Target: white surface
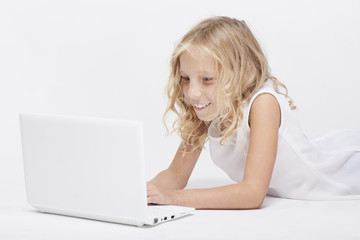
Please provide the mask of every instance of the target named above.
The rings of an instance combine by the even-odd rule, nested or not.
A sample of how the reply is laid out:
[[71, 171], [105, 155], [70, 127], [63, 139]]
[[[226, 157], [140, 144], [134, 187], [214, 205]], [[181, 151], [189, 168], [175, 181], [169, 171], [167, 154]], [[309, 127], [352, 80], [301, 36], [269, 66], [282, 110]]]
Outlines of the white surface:
[[[308, 232], [313, 236], [319, 233], [331, 236], [340, 231], [349, 236], [354, 233], [354, 220], [358, 220], [359, 207], [347, 206], [348, 202], [342, 207], [325, 206], [322, 210], [323, 203], [292, 202], [301, 205], [293, 209], [296, 213], [291, 214], [292, 209], [276, 205], [272, 208], [275, 216], [264, 218], [254, 216], [261, 211], [237, 212], [233, 215], [222, 215], [219, 211], [203, 212], [178, 223], [171, 223], [152, 229], [135, 229], [122, 226], [64, 218], [46, 217], [25, 211], [24, 183], [18, 117], [19, 112], [31, 112], [144, 120], [144, 125], [148, 179], [167, 166], [175, 153], [179, 141], [176, 135], [166, 138], [161, 119], [165, 106], [163, 90], [169, 73], [168, 62], [175, 42], [192, 26], [202, 19], [216, 15], [225, 15], [245, 20], [258, 38], [268, 58], [273, 74], [286, 84], [300, 111], [301, 124], [307, 134], [314, 136], [338, 128], [360, 129], [359, 121], [360, 83], [358, 74], [360, 49], [360, 1], [303, 0], [299, 1], [277, 0], [220, 1], [202, 0], [198, 1], [188, 0], [177, 1], [159, 0], [150, 1], [86, 0], [10, 0], [0, 2], [0, 191], [0, 237], [11, 234], [23, 237], [16, 239], [27, 239], [26, 235], [45, 239], [68, 236], [78, 238], [86, 236], [90, 239], [132, 233], [134, 237], [152, 232], [157, 236], [182, 236], [186, 235], [205, 236], [256, 236], [270, 231], [280, 239], [291, 234], [304, 237]], [[215, 184], [214, 176], [227, 180], [225, 175], [211, 163], [208, 152], [204, 151], [193, 173], [193, 177], [210, 179], [208, 185]], [[306, 206], [320, 205], [321, 215]], [[329, 218], [325, 210], [329, 210], [335, 218]], [[247, 214], [254, 214], [252, 218], [246, 219]], [[217, 215], [224, 216], [217, 221]], [[209, 213], [215, 217], [208, 219]], [[234, 218], [234, 222], [225, 221]], [[287, 214], [287, 218], [279, 217]]]
[[[108, 239], [190, 239], [282, 239], [303, 239], [316, 240], [320, 239], [335, 240], [360, 239], [360, 201], [304, 201], [283, 199], [270, 197], [266, 198], [262, 208], [258, 210], [196, 210], [195, 215], [182, 218], [153, 227], [140, 228], [124, 225], [56, 215], [39, 213], [26, 204], [21, 197], [22, 193], [13, 191], [13, 196], [18, 196], [17, 201], [2, 201], [0, 205], [0, 239], [12, 240], [25, 239], [29, 240], [52, 239]], [[193, 181], [193, 184], [203, 185], [202, 181]], [[3, 189], [10, 186], [0, 185]]]

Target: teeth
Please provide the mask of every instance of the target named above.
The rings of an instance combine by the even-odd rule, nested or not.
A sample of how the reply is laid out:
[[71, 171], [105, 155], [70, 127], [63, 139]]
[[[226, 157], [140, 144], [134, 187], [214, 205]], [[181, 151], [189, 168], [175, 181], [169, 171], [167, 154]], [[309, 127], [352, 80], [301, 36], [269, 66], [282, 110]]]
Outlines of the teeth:
[[197, 108], [201, 108], [199, 109], [206, 107], [208, 105], [209, 105], [209, 103], [207, 104], [195, 104], [193, 105]]

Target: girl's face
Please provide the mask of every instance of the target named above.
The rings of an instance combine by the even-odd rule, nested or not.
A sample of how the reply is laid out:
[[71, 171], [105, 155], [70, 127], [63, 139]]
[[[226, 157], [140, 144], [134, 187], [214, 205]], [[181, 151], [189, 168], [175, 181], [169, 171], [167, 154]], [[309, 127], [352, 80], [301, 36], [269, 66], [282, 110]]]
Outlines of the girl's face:
[[180, 69], [181, 79], [184, 96], [188, 103], [192, 105], [199, 119], [205, 121], [211, 121], [217, 116], [216, 95], [216, 63], [214, 58], [208, 53], [203, 50], [196, 48], [192, 48], [191, 51], [185, 51], [180, 56]]

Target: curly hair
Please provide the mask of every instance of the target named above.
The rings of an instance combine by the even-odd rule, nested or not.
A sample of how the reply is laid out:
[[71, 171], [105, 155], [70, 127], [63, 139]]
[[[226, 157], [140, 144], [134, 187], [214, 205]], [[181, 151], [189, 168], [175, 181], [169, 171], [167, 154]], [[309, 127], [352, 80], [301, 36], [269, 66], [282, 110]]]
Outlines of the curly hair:
[[[194, 27], [182, 38], [175, 48], [171, 58], [170, 65], [171, 69], [168, 83], [166, 89], [166, 93], [169, 100], [168, 105], [163, 117], [164, 123], [167, 129], [165, 119], [168, 113], [172, 111], [177, 115], [177, 119], [173, 122], [173, 132], [177, 132], [181, 138], [183, 143], [192, 146], [192, 150], [203, 148], [208, 136], [208, 129], [210, 122], [203, 121], [198, 118], [192, 106], [184, 99], [184, 95], [182, 87], [182, 81], [180, 73], [180, 55], [184, 52], [194, 48], [199, 48], [209, 53], [214, 57], [217, 67], [216, 71], [218, 75], [216, 81], [217, 86], [216, 99], [218, 108], [217, 116], [214, 120], [222, 136], [220, 144], [230, 136], [235, 138], [236, 134], [244, 115], [242, 108], [261, 87], [268, 78], [272, 80], [275, 91], [286, 96], [289, 100], [290, 109], [295, 109], [292, 99], [288, 95], [288, 91], [285, 85], [272, 76], [265, 56], [259, 44], [245, 22], [235, 19], [227, 17], [215, 17], [204, 20]], [[279, 87], [285, 90], [285, 93], [280, 92]]]

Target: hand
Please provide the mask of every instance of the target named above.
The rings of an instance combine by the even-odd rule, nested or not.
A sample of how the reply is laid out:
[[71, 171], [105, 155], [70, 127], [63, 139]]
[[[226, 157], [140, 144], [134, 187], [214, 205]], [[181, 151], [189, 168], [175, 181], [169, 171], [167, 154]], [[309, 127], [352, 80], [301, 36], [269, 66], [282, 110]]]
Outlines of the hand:
[[150, 182], [147, 182], [147, 199], [148, 203], [154, 204], [169, 205], [174, 205], [175, 203], [175, 199], [177, 191], [178, 190], [167, 189], [161, 188], [154, 184]]

